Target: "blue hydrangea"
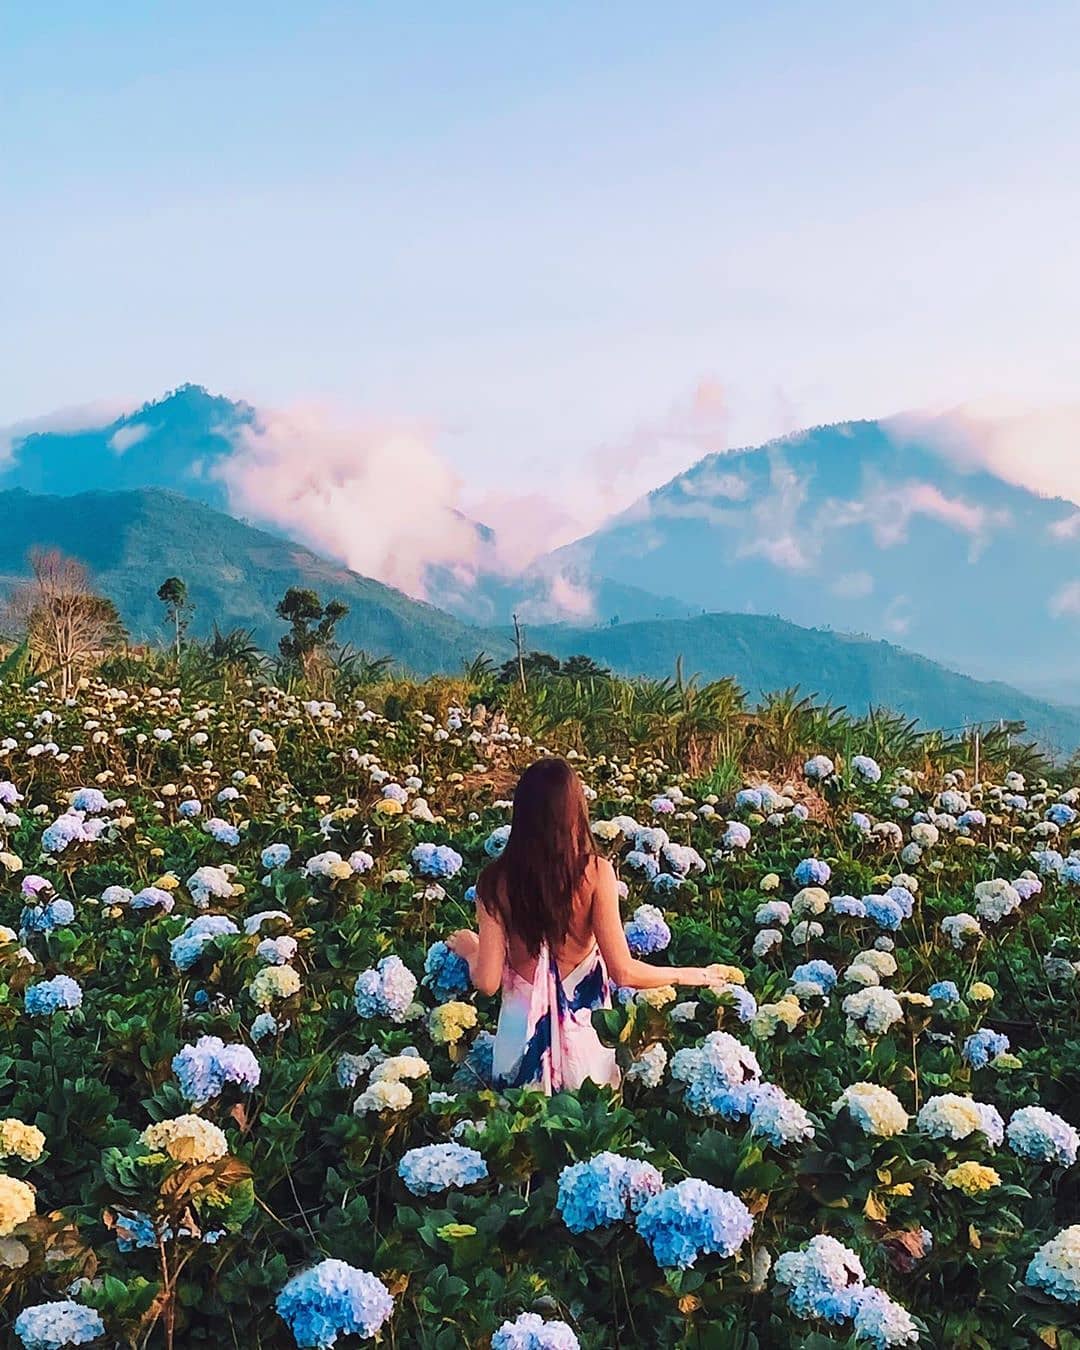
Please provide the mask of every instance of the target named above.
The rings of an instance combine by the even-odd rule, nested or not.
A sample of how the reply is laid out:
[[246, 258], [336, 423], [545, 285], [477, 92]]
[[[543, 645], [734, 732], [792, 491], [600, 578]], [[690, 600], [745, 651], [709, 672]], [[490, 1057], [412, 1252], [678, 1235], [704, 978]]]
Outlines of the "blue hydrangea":
[[649, 1163], [627, 1158], [614, 1152], [604, 1151], [589, 1160], [569, 1165], [562, 1170], [558, 1184], [557, 1208], [570, 1232], [577, 1234], [629, 1219], [638, 1212], [647, 1199], [663, 1190], [663, 1180], [658, 1170]]
[[81, 1006], [83, 998], [82, 990], [78, 983], [70, 977], [61, 974], [50, 979], [28, 986], [25, 992], [25, 1011], [30, 1016], [47, 1016], [61, 1010], [72, 1010]]
[[418, 844], [412, 851], [411, 859], [416, 870], [423, 876], [441, 880], [454, 877], [463, 865], [463, 857], [448, 845], [436, 845], [429, 842]]
[[750, 1023], [758, 1011], [757, 999], [745, 987], [737, 984], [725, 984], [717, 990], [722, 1003], [726, 1003], [733, 1007], [739, 1020], [744, 1023]]
[[69, 1299], [30, 1306], [23, 1309], [15, 1320], [14, 1329], [26, 1350], [59, 1350], [63, 1347], [88, 1344], [105, 1334], [105, 1326], [97, 1311]]
[[454, 1143], [441, 1143], [410, 1149], [402, 1157], [398, 1166], [398, 1174], [412, 1193], [419, 1196], [429, 1195], [457, 1187], [467, 1187], [485, 1179], [488, 1174], [487, 1165], [479, 1151]]
[[171, 941], [170, 948], [171, 959], [179, 971], [187, 971], [196, 964], [204, 946], [217, 937], [239, 934], [238, 926], [226, 915], [200, 915], [191, 921], [183, 932]]
[[561, 1320], [545, 1321], [538, 1313], [524, 1312], [513, 1321], [505, 1321], [492, 1336], [491, 1350], [580, 1350], [579, 1341], [570, 1326]]
[[1075, 1164], [1080, 1148], [1080, 1133], [1061, 1117], [1039, 1106], [1033, 1105], [1018, 1109], [1011, 1117], [1007, 1131], [1008, 1144], [1018, 1156], [1040, 1162], [1053, 1162], [1067, 1167]]
[[70, 805], [72, 809], [90, 814], [97, 814], [108, 810], [108, 800], [105, 795], [100, 789], [84, 787], [76, 790], [70, 798]]
[[762, 793], [756, 788], [745, 788], [736, 793], [735, 804], [737, 809], [753, 812], [761, 812], [763, 805]]
[[657, 953], [666, 949], [671, 942], [671, 931], [661, 910], [654, 905], [643, 904], [636, 909], [631, 920], [624, 925], [624, 929], [628, 945], [633, 955], [640, 956]]
[[870, 895], [863, 898], [866, 915], [880, 927], [888, 931], [895, 931], [900, 928], [905, 917], [903, 906], [888, 893], [882, 896]]
[[41, 838], [41, 849], [47, 853], [59, 853], [64, 851], [70, 844], [87, 840], [88, 836], [84, 828], [83, 814], [72, 811], [60, 816], [43, 831]]
[[178, 816], [182, 819], [189, 820], [197, 818], [202, 812], [202, 803], [198, 800], [194, 798], [190, 798], [181, 802], [177, 809]]
[[696, 1178], [688, 1178], [648, 1199], [638, 1215], [636, 1223], [637, 1231], [648, 1244], [658, 1265], [683, 1269], [693, 1266], [700, 1256], [711, 1253], [731, 1257], [751, 1235], [754, 1221], [746, 1205], [735, 1195]]
[[753, 1103], [750, 1115], [750, 1129], [752, 1134], [763, 1136], [778, 1148], [790, 1144], [809, 1141], [814, 1137], [815, 1131], [812, 1121], [804, 1108], [775, 1084], [762, 1083], [753, 1091]]
[[236, 847], [240, 842], [240, 831], [235, 825], [220, 818], [215, 817], [207, 821], [205, 827], [210, 836], [217, 842], [229, 847]]
[[818, 985], [825, 994], [830, 993], [836, 986], [838, 979], [838, 973], [828, 961], [817, 959], [797, 966], [791, 973], [791, 983], [810, 983]]
[[26, 906], [21, 913], [20, 926], [25, 933], [38, 933], [46, 935], [52, 932], [57, 928], [67, 926], [74, 920], [75, 912], [74, 907], [70, 901], [64, 898], [56, 898], [46, 904]]
[[815, 858], [805, 858], [797, 865], [793, 872], [793, 879], [798, 886], [803, 887], [828, 885], [831, 875], [831, 867], [826, 861]]
[[260, 856], [262, 867], [269, 872], [286, 866], [292, 858], [292, 849], [285, 843], [276, 843], [268, 846], [263, 849]]
[[1066, 827], [1072, 824], [1077, 818], [1077, 812], [1065, 802], [1056, 802], [1046, 812], [1047, 819], [1060, 827]]
[[354, 1000], [357, 1013], [363, 1017], [385, 1017], [394, 1022], [405, 1022], [417, 987], [416, 977], [395, 954], [380, 959], [376, 967], [362, 972], [358, 975], [354, 987]]
[[133, 895], [129, 903], [133, 910], [151, 909], [156, 908], [167, 914], [172, 912], [175, 902], [173, 895], [168, 891], [160, 887], [152, 886], [146, 886]]
[[700, 1047], [686, 1048], [677, 1051], [671, 1060], [671, 1073], [674, 1080], [686, 1084], [685, 1102], [689, 1110], [698, 1115], [718, 1115], [726, 1119], [735, 1120], [748, 1114], [752, 1106], [752, 1090], [760, 1081], [760, 1066], [752, 1051], [727, 1032], [715, 1031], [708, 1035]]
[[1009, 1037], [988, 1028], [983, 1028], [968, 1036], [963, 1046], [962, 1057], [974, 1070], [982, 1068], [999, 1055], [1008, 1052], [1010, 1044]]
[[872, 828], [872, 822], [869, 816], [862, 812], [857, 811], [853, 811], [849, 818], [851, 824], [862, 833], [869, 833]]
[[937, 1002], [952, 1004], [960, 1001], [960, 991], [955, 982], [950, 980], [943, 980], [931, 985], [927, 991], [929, 996]]
[[250, 1048], [242, 1044], [225, 1044], [220, 1037], [204, 1035], [193, 1044], [185, 1046], [172, 1060], [172, 1069], [178, 1080], [182, 1094], [194, 1106], [201, 1106], [220, 1095], [226, 1085], [231, 1084], [243, 1092], [251, 1092], [258, 1084], [261, 1076], [259, 1063]]
[[830, 902], [832, 912], [839, 916], [861, 918], [866, 917], [867, 911], [864, 901], [851, 895], [839, 895], [832, 898]]
[[651, 885], [653, 892], [659, 896], [671, 895], [677, 892], [682, 884], [683, 879], [668, 872], [659, 872], [652, 879]]
[[882, 771], [878, 763], [874, 758], [864, 755], [854, 755], [851, 761], [851, 769], [866, 783], [877, 783], [882, 778]]
[[393, 1299], [385, 1285], [374, 1275], [336, 1259], [327, 1259], [291, 1278], [278, 1295], [275, 1306], [278, 1313], [290, 1328], [300, 1350], [326, 1350], [336, 1344], [339, 1335], [356, 1335], [367, 1338], [375, 1336], [393, 1312]]
[[442, 941], [436, 941], [430, 946], [425, 959], [425, 972], [423, 982], [431, 990], [438, 1002], [445, 1002], [468, 990], [471, 984], [468, 963], [461, 956], [454, 952]]
[[463, 1062], [454, 1073], [453, 1084], [472, 1090], [482, 1087], [491, 1087], [493, 1080], [493, 1060], [495, 1037], [490, 1031], [481, 1031], [474, 1039]]

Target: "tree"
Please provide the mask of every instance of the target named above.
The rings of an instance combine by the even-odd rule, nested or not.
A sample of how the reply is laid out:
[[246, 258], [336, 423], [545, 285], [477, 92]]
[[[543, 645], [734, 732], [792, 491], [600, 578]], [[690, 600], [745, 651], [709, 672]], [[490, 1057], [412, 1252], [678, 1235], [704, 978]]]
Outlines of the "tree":
[[285, 662], [310, 674], [323, 654], [335, 646], [335, 632], [337, 624], [348, 614], [348, 606], [337, 600], [331, 600], [324, 606], [316, 592], [310, 588], [290, 587], [276, 607], [277, 615], [290, 624], [290, 631], [279, 640], [279, 649]]
[[501, 665], [498, 674], [499, 683], [504, 684], [523, 682], [529, 676], [540, 678], [560, 674], [560, 661], [550, 654], [537, 651], [532, 651], [523, 656], [512, 658]]
[[563, 661], [560, 674], [572, 678], [610, 678], [612, 673], [610, 668], [599, 665], [589, 656], [582, 654], [576, 654], [569, 657]]
[[194, 606], [189, 599], [187, 585], [181, 578], [173, 576], [166, 579], [158, 589], [157, 596], [166, 606], [166, 622], [172, 625], [174, 632], [175, 655], [178, 659], [181, 653], [182, 636], [186, 632]]
[[108, 649], [121, 643], [126, 637], [119, 615], [112, 601], [93, 592], [85, 565], [55, 549], [34, 548], [27, 554], [31, 577], [16, 587], [9, 598], [6, 609], [7, 617], [24, 635], [34, 656], [59, 675], [62, 696], [66, 697], [73, 691], [81, 673]]

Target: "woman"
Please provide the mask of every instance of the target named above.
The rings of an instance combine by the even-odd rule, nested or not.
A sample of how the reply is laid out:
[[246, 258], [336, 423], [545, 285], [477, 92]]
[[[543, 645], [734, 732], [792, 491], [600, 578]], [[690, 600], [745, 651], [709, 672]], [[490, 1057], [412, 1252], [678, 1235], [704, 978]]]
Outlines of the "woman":
[[618, 986], [644, 990], [669, 985], [707, 985], [719, 982], [710, 969], [657, 967], [631, 957], [622, 924], [617, 880], [612, 865], [595, 851], [586, 802], [579, 777], [563, 759], [551, 758], [535, 762], [521, 776], [514, 796], [511, 834], [503, 854], [484, 869], [477, 882], [478, 933], [464, 929], [450, 936], [447, 944], [467, 961], [473, 985], [484, 995], [503, 990], [494, 1048], [493, 1079], [496, 1087], [538, 1086], [547, 1092], [578, 1088], [586, 1078], [616, 1087], [620, 1078], [613, 1051], [604, 1047], [591, 1024], [593, 1010], [610, 1006], [609, 978]]

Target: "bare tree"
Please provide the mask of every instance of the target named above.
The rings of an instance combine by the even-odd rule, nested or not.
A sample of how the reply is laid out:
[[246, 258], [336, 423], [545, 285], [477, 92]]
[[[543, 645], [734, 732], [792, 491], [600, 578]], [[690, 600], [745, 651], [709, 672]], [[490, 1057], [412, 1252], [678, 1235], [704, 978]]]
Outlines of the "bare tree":
[[34, 547], [27, 556], [31, 577], [15, 587], [6, 605], [6, 617], [26, 638], [32, 653], [59, 676], [62, 696], [66, 697], [73, 691], [80, 675], [106, 649], [114, 645], [125, 636], [116, 609], [110, 600], [93, 593], [85, 565], [57, 550]]

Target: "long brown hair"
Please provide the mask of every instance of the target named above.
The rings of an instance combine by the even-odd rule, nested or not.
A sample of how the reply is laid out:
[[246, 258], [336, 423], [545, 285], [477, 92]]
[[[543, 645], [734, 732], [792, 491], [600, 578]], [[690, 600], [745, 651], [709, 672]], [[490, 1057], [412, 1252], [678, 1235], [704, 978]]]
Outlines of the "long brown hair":
[[489, 913], [500, 917], [506, 930], [519, 938], [532, 956], [537, 955], [544, 940], [555, 951], [568, 934], [575, 893], [595, 850], [584, 792], [578, 775], [564, 759], [547, 757], [532, 764], [521, 776], [514, 794], [511, 832], [503, 854], [483, 869], [478, 881], [478, 896]]

